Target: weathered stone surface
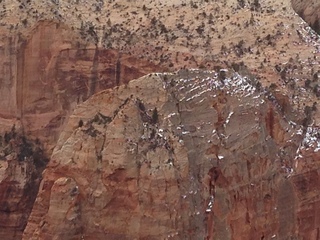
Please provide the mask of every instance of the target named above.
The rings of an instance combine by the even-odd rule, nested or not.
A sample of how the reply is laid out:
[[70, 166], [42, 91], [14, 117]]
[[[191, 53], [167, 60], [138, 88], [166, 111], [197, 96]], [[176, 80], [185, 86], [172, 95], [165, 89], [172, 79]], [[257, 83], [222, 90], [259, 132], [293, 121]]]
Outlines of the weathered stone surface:
[[[28, 135], [40, 139], [47, 154], [51, 154], [69, 112], [79, 103], [84, 101], [93, 94], [102, 90], [126, 83], [130, 80], [160, 69], [144, 60], [138, 61], [133, 57], [111, 49], [100, 49], [95, 46], [83, 45], [73, 39], [78, 39], [65, 25], [54, 22], [43, 21], [39, 23], [25, 36], [17, 35], [7, 38], [0, 45], [0, 61], [2, 61], [0, 72], [1, 83], [0, 88], [0, 126], [1, 142], [4, 133], [14, 125]], [[35, 184], [36, 180], [26, 175], [16, 173], [15, 177], [24, 181], [24, 185], [17, 187], [14, 179], [3, 175], [2, 190], [2, 201], [5, 208], [7, 203], [16, 203], [15, 208], [3, 209], [3, 214], [0, 216], [2, 239], [19, 239], [26, 223], [34, 201], [39, 183]], [[8, 169], [22, 168], [17, 161], [11, 161]], [[28, 174], [32, 171], [32, 162], [27, 164]], [[36, 179], [40, 178], [41, 172], [38, 168]], [[25, 196], [29, 190], [30, 197]]]
[[[45, 146], [44, 151], [50, 155], [55, 145], [65, 121], [76, 105], [84, 101], [93, 94], [102, 90], [126, 83], [130, 80], [160, 69], [155, 65], [112, 49], [100, 48], [94, 45], [83, 44], [79, 37], [66, 25], [53, 21], [40, 21], [24, 34], [9, 34], [5, 31], [0, 42], [0, 100], [0, 152], [2, 149], [1, 142], [5, 132], [11, 129], [14, 124], [23, 134], [39, 140]], [[1, 239], [20, 239], [37, 193], [42, 169], [37, 167], [32, 161], [21, 165], [18, 160], [11, 160], [7, 170], [1, 176], [4, 180], [0, 183], [1, 201], [3, 208], [0, 212], [1, 232]], [[5, 175], [8, 170], [21, 169], [21, 174]], [[8, 203], [12, 203], [15, 207], [7, 207]], [[24, 183], [17, 186], [16, 181]], [[8, 161], [5, 157], [2, 161]]]
[[305, 1], [299, 0], [290, 0], [292, 1], [292, 5], [294, 9], [305, 21], [309, 23], [312, 28], [319, 34], [320, 34], [320, 5], [319, 1], [315, 0], [309, 0]]
[[[0, 6], [0, 130], [2, 135], [14, 125], [32, 139], [38, 137], [45, 147], [44, 151], [50, 154], [60, 138], [55, 154], [61, 155], [66, 166], [61, 170], [55, 157], [46, 172], [40, 195], [25, 235], [52, 238], [51, 233], [59, 239], [73, 237], [78, 238], [82, 235], [91, 236], [95, 239], [105, 236], [101, 229], [107, 229], [111, 238], [122, 238], [141, 235], [158, 238], [169, 231], [167, 238], [195, 238], [200, 235], [215, 239], [279, 238], [290, 236], [307, 239], [317, 239], [318, 233], [317, 163], [318, 155], [312, 150], [311, 145], [317, 150], [317, 127], [320, 118], [319, 111], [310, 111], [320, 94], [317, 72], [319, 68], [318, 54], [320, 47], [318, 38], [294, 12], [290, 1], [195, 1], [152, 1], [147, 4], [142, 1], [8, 1], [2, 0]], [[182, 162], [188, 178], [204, 189], [199, 196], [177, 204], [183, 214], [182, 226], [174, 210], [164, 207], [153, 208], [153, 200], [163, 203], [165, 193], [160, 191], [149, 194], [141, 193], [140, 187], [145, 183], [148, 189], [164, 185], [162, 176], [157, 175], [157, 182], [147, 176], [150, 170], [142, 165], [139, 172], [134, 164], [131, 170], [114, 167], [99, 166], [91, 161], [78, 162], [78, 175], [69, 177], [70, 165], [75, 158], [65, 159], [64, 152], [79, 150], [78, 159], [102, 158], [106, 153], [97, 151], [105, 145], [105, 139], [87, 125], [81, 126], [96, 141], [88, 140], [87, 153], [83, 153], [80, 139], [75, 146], [74, 138], [87, 135], [76, 135], [69, 140], [65, 138], [74, 131], [68, 126], [64, 129], [70, 113], [78, 105], [100, 90], [124, 84], [147, 73], [198, 67], [208, 69], [233, 68], [243, 76], [260, 79], [259, 88], [270, 86], [273, 92], [270, 102], [259, 109], [250, 105], [239, 106], [247, 99], [237, 100], [222, 92], [219, 99], [207, 104], [205, 100], [196, 106], [190, 105], [192, 99], [182, 103], [181, 120], [171, 115], [172, 126], [184, 125], [180, 133], [169, 131], [168, 135], [172, 136], [172, 147], [183, 146], [178, 152], [189, 159]], [[17, 188], [14, 181], [4, 177], [2, 202], [23, 202], [9, 214], [0, 216], [0, 222], [10, 224], [10, 230], [5, 224], [1, 226], [2, 239], [16, 239], [20, 236], [33, 203], [21, 194], [5, 194], [8, 188], [19, 192], [26, 187]], [[119, 224], [112, 224], [108, 221], [91, 226], [91, 220], [101, 217], [93, 205], [82, 207], [81, 192], [71, 197], [69, 192], [76, 187], [84, 189], [90, 184], [90, 195], [95, 201], [103, 216], [119, 215]], [[136, 131], [143, 129], [148, 134], [163, 134], [150, 128], [145, 130], [137, 119], [138, 130], [133, 127], [122, 132], [110, 132], [121, 139], [109, 145], [108, 151], [113, 152], [112, 159], [123, 159], [121, 136], [136, 136]], [[224, 141], [214, 138], [210, 147], [198, 140], [199, 122], [209, 117], [220, 137], [229, 136]], [[293, 6], [297, 13], [305, 12], [306, 20], [312, 25], [317, 17], [317, 3], [311, 1], [294, 2]], [[81, 125], [80, 115], [85, 125], [98, 111], [97, 105], [109, 104], [109, 100], [102, 103], [97, 101], [92, 106], [84, 108], [87, 113], [79, 113], [72, 124], [76, 128]], [[167, 151], [161, 151], [150, 142], [151, 151], [141, 148], [143, 159], [156, 159], [161, 162], [170, 155]], [[158, 230], [147, 232], [131, 222], [141, 218], [140, 208], [146, 216], [141, 222], [141, 226], [156, 226], [150, 219], [162, 218]], [[214, 214], [207, 214], [203, 225], [203, 210], [193, 218], [196, 207], [201, 205], [203, 209], [210, 203], [213, 191], [215, 196]], [[152, 124], [152, 106], [158, 106], [161, 122], [165, 109], [152, 100], [151, 113], [132, 115]], [[250, 128], [256, 125], [253, 114], [246, 116], [238, 112], [258, 111], [264, 133]], [[288, 137], [287, 124], [304, 125], [305, 132]], [[120, 127], [118, 120], [97, 115], [96, 121], [109, 126], [111, 122]], [[19, 176], [32, 187], [33, 199], [39, 185], [25, 175]], [[204, 157], [218, 159], [225, 153], [230, 154], [224, 165], [215, 159], [213, 164], [205, 162]], [[167, 176], [170, 188], [178, 188], [171, 182], [178, 181], [178, 176], [171, 177], [171, 173]], [[137, 212], [129, 220], [119, 208]], [[257, 149], [262, 152], [270, 151], [258, 159], [252, 155]], [[234, 127], [225, 127], [221, 122], [234, 110], [227, 124]], [[271, 136], [262, 149], [258, 143], [262, 138]], [[140, 185], [136, 183], [137, 173], [142, 172], [143, 180]], [[176, 221], [168, 229], [169, 219], [176, 215]], [[292, 168], [294, 172], [288, 179], [283, 179], [281, 174], [289, 174]], [[14, 159], [10, 168], [20, 168], [19, 163]], [[167, 158], [165, 166], [173, 167], [174, 163]], [[157, 165], [153, 161], [148, 165], [157, 172]], [[27, 166], [28, 172], [34, 172], [34, 163]], [[63, 205], [57, 212], [55, 206], [60, 200]], [[304, 138], [296, 157], [297, 145]], [[101, 170], [107, 171], [100, 180], [99, 174]], [[95, 179], [97, 186], [91, 186], [91, 179]], [[196, 165], [190, 163], [190, 159], [197, 159]], [[89, 210], [97, 215], [93, 217], [87, 214]], [[116, 197], [105, 196], [111, 191]], [[174, 105], [170, 106], [171, 111], [177, 111]], [[119, 186], [115, 182], [127, 182]], [[91, 151], [98, 152], [97, 158]], [[264, 224], [271, 226], [267, 231]], [[183, 144], [179, 142], [181, 133]], [[224, 71], [217, 73], [222, 77]], [[37, 168], [37, 180], [40, 174]], [[67, 234], [66, 229], [73, 229]]]
[[27, 223], [28, 217], [32, 209], [33, 204], [37, 195], [38, 188], [41, 180], [41, 175], [47, 160], [44, 155], [42, 147], [38, 141], [34, 143], [13, 130], [9, 133], [6, 133], [5, 139], [0, 139], [0, 206], [0, 239], [21, 239], [23, 231]]
[[[303, 200], [309, 193], [316, 197], [319, 193], [317, 186], [318, 174], [316, 168], [302, 169], [298, 166], [305, 158], [303, 151], [313, 149], [308, 145], [302, 146], [304, 139], [302, 134], [301, 116], [293, 112], [290, 122], [285, 116], [272, 92], [261, 92], [255, 89], [255, 83], [233, 72], [224, 80], [219, 80], [217, 72], [181, 71], [177, 74], [153, 75], [147, 76], [113, 90], [105, 91], [95, 95], [76, 109], [60, 138], [45, 172], [38, 196], [22, 239], [74, 238], [97, 239], [268, 239], [276, 238], [314, 239], [319, 225], [316, 216], [307, 212], [317, 208], [318, 200], [313, 198], [312, 205]], [[152, 117], [156, 108], [159, 118]], [[312, 153], [313, 158], [318, 153]]]
[[50, 144], [48, 148], [54, 144], [68, 113], [79, 103], [85, 100], [93, 94], [102, 90], [126, 83], [130, 80], [158, 70], [156, 66], [142, 60], [138, 61], [132, 57], [111, 49], [100, 49], [93, 45], [82, 45], [80, 40], [76, 41], [77, 37], [66, 25], [44, 21], [37, 24], [31, 32], [28, 37], [23, 38], [16, 36], [8, 39], [4, 47], [13, 50], [3, 53], [8, 62], [4, 62], [3, 72], [0, 72], [9, 84], [2, 84], [0, 89], [5, 94], [1, 94], [1, 113], [4, 118], [20, 118], [24, 130], [39, 137]]

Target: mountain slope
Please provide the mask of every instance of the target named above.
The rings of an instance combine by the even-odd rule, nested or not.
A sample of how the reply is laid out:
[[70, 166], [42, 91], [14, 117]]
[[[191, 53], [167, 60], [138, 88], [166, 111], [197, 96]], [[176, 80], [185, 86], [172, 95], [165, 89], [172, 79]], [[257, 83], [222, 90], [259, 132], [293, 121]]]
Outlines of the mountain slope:
[[[31, 146], [39, 148], [42, 153], [40, 163], [46, 163], [59, 139], [60, 148], [66, 141], [59, 135], [66, 130], [69, 116], [77, 106], [98, 92], [125, 84], [132, 80], [153, 72], [173, 72], [180, 69], [198, 68], [212, 70], [224, 77], [220, 70], [225, 68], [254, 80], [254, 87], [271, 92], [278, 103], [277, 110], [281, 117], [303, 126], [301, 134], [302, 144], [298, 149], [296, 145], [283, 152], [292, 156], [279, 164], [300, 174], [296, 184], [301, 184], [299, 199], [292, 197], [297, 208], [293, 226], [281, 228], [286, 232], [299, 231], [308, 239], [317, 238], [317, 218], [309, 212], [317, 209], [317, 198], [311, 193], [318, 190], [313, 184], [317, 178], [315, 152], [305, 153], [305, 146], [317, 145], [317, 127], [319, 123], [319, 113], [316, 109], [319, 96], [319, 36], [295, 13], [297, 12], [316, 29], [317, 9], [316, 1], [267, 1], [175, 1], [91, 1], [79, 0], [57, 1], [15, 1], [1, 0], [0, 6], [0, 153], [2, 170], [0, 186], [3, 206], [0, 210], [1, 234], [6, 239], [20, 238], [37, 194], [42, 168], [37, 168], [35, 161], [39, 156], [28, 156], [27, 162], [20, 163], [19, 157], [24, 146], [22, 139]], [[268, 134], [279, 144], [285, 134], [271, 123], [278, 120], [273, 114], [262, 113], [267, 119]], [[310, 227], [297, 224], [304, 215], [310, 218]], [[17, 135], [9, 141], [2, 141], [12, 130], [16, 129]], [[304, 161], [294, 161], [296, 149], [302, 152]], [[272, 191], [276, 193], [292, 183], [273, 186]], [[281, 213], [281, 217], [287, 219], [293, 217]], [[206, 232], [202, 226], [200, 232]], [[246, 195], [246, 202], [251, 199]], [[309, 208], [304, 204], [310, 202]], [[32, 221], [38, 224], [33, 216]], [[66, 171], [62, 176], [70, 174]], [[248, 219], [252, 215], [250, 209]]]
[[49, 238], [70, 239], [269, 239], [278, 236], [282, 238], [311, 239], [317, 229], [316, 213], [307, 211], [311, 203], [316, 209], [319, 204], [318, 173], [314, 165], [307, 170], [300, 165], [309, 158], [316, 162], [319, 157], [310, 142], [306, 143], [303, 134], [306, 130], [302, 125], [304, 118], [281, 105], [288, 97], [262, 88], [256, 89], [257, 80], [223, 69], [219, 71], [182, 71], [172, 74], [152, 74], [129, 83], [116, 89], [102, 92], [95, 95], [76, 109], [60, 138], [45, 172], [43, 181], [27, 226], [23, 239], [44, 239]]

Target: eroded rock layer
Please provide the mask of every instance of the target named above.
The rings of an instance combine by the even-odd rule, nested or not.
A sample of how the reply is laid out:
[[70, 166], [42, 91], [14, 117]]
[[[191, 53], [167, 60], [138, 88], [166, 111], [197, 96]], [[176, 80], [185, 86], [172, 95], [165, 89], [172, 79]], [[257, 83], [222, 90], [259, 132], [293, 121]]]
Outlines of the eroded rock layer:
[[[79, 106], [71, 117], [59, 140], [46, 169], [35, 204], [22, 239], [225, 239], [269, 239], [274, 238], [317, 239], [319, 224], [315, 213], [319, 207], [319, 198], [317, 162], [318, 156], [316, 130], [302, 125], [306, 118], [285, 105], [287, 97], [276, 91], [263, 89], [255, 79], [222, 69], [218, 71], [183, 71], [173, 74], [153, 74], [130, 82], [124, 86], [97, 94]], [[313, 159], [314, 163], [304, 168], [305, 159]]]
[[[288, 203], [288, 209], [273, 213], [268, 218], [273, 224], [266, 233], [256, 232], [262, 238], [287, 236], [288, 232], [310, 239], [317, 238], [317, 169], [317, 157], [313, 151], [305, 153], [305, 146], [317, 146], [317, 134], [320, 116], [316, 103], [320, 97], [319, 78], [319, 57], [320, 45], [317, 34], [293, 12], [291, 0], [277, 1], [241, 1], [165, 0], [148, 2], [120, 0], [114, 1], [11, 1], [1, 0], [0, 6], [0, 136], [5, 137], [14, 125], [23, 138], [13, 138], [0, 146], [0, 156], [2, 168], [0, 190], [2, 208], [0, 215], [0, 238], [19, 240], [37, 193], [42, 169], [36, 165], [32, 156], [21, 157], [21, 151], [31, 142], [33, 147], [40, 146], [49, 157], [69, 116], [77, 105], [101, 90], [124, 84], [131, 80], [152, 72], [173, 71], [183, 68], [199, 68], [206, 69], [233, 68], [244, 76], [248, 72], [252, 80], [255, 76], [260, 82], [255, 83], [257, 89], [271, 88], [273, 101], [278, 102], [278, 108], [262, 106], [261, 120], [268, 132], [257, 136], [269, 136], [276, 141], [276, 156], [283, 160], [272, 162], [275, 158], [266, 156], [265, 161], [276, 169], [279, 163], [284, 172], [296, 171], [299, 175], [290, 175], [289, 181], [292, 187], [275, 179], [267, 194], [264, 185], [259, 189], [239, 186], [237, 191], [242, 203], [237, 205], [237, 210], [218, 221], [225, 212], [218, 218], [208, 217], [203, 227], [197, 220], [187, 225], [184, 221], [182, 229], [201, 228], [201, 230], [188, 230], [193, 237], [204, 232], [214, 238], [222, 237], [241, 238], [235, 234], [243, 231], [245, 237], [249, 230], [253, 233], [263, 219], [257, 217], [261, 212], [260, 195], [264, 195], [267, 202]], [[303, 140], [279, 152], [279, 145], [285, 138], [287, 129], [277, 121], [284, 116], [289, 124], [297, 124], [298, 134]], [[293, 7], [311, 24], [317, 24], [317, 2], [311, 1], [294, 1]], [[56, 234], [53, 224], [63, 221], [63, 212], [58, 214], [53, 206], [50, 211], [50, 226], [43, 220], [43, 226], [35, 231], [51, 240], [51, 234]], [[54, 184], [53, 191], [65, 191], [79, 185], [77, 179], [68, 181], [69, 167], [59, 175], [63, 178]], [[215, 180], [220, 187], [220, 193], [228, 194], [234, 185], [224, 183], [245, 178], [247, 171], [241, 170], [236, 180]], [[209, 172], [209, 178], [228, 172], [227, 167], [218, 167], [204, 168], [202, 177]], [[85, 233], [83, 221], [75, 218], [74, 234]], [[52, 182], [41, 187], [47, 194], [56, 180], [54, 176]], [[224, 224], [229, 224], [225, 233], [216, 233], [217, 229]], [[60, 148], [68, 148], [72, 143], [59, 140]], [[74, 124], [85, 129], [88, 120], [84, 120]], [[119, 226], [109, 231], [109, 226], [104, 226], [105, 231], [118, 233]], [[55, 205], [63, 196], [56, 195], [51, 202]], [[98, 110], [93, 106], [94, 112], [92, 116], [88, 113], [86, 119], [92, 119]], [[70, 226], [66, 224], [57, 226], [57, 232]], [[248, 137], [244, 131], [239, 133], [239, 140]], [[80, 212], [78, 203], [84, 203], [77, 199], [73, 206]], [[188, 154], [193, 145], [185, 141]], [[237, 107], [240, 101], [230, 105], [230, 110]], [[222, 147], [213, 147], [208, 153], [217, 151]], [[198, 156], [203, 149], [199, 148], [193, 151]], [[247, 224], [241, 224], [245, 211]], [[161, 130], [157, 128], [149, 134], [155, 135]], [[36, 178], [30, 178], [25, 172], [35, 174]], [[284, 192], [281, 201], [277, 197], [279, 192]], [[29, 226], [36, 222], [34, 213]], [[183, 136], [188, 132], [197, 132], [192, 126]], [[253, 159], [240, 155], [236, 159]], [[11, 169], [22, 169], [20, 175]], [[299, 197], [292, 197], [297, 188]], [[168, 236], [181, 232], [172, 230]], [[296, 110], [301, 119], [295, 120]], [[112, 115], [102, 121], [108, 123]], [[307, 160], [293, 162], [300, 157]], [[227, 162], [231, 170], [235, 164]], [[127, 175], [121, 169], [117, 174]], [[194, 173], [188, 173], [194, 182]], [[63, 209], [70, 203], [64, 201]], [[73, 219], [73, 215], [68, 213], [68, 219]], [[98, 115], [95, 122], [104, 117]], [[84, 170], [76, 170], [85, 176]], [[243, 205], [251, 207], [243, 211]], [[95, 137], [96, 132], [87, 131]], [[7, 206], [9, 202], [20, 203]], [[43, 215], [48, 206], [44, 204]], [[141, 237], [150, 234], [141, 232]], [[235, 110], [230, 119], [236, 117]], [[160, 112], [160, 123], [164, 115]], [[153, 235], [163, 233], [162, 229]], [[131, 234], [125, 230], [125, 237]], [[248, 160], [249, 170], [252, 163]], [[138, 101], [135, 97], [129, 101]], [[69, 238], [61, 234], [60, 238]], [[272, 210], [270, 206], [265, 212]]]
[[[130, 80], [158, 70], [157, 66], [144, 60], [140, 60], [112, 49], [105, 49], [92, 45], [83, 45], [69, 28], [56, 22], [40, 21], [26, 36], [14, 35], [0, 40], [0, 61], [2, 65], [0, 71], [0, 155], [3, 172], [0, 183], [1, 201], [3, 207], [0, 211], [0, 232], [3, 239], [19, 239], [26, 223], [38, 190], [39, 183], [44, 166], [39, 167], [32, 160], [24, 164], [24, 159], [16, 160], [20, 150], [14, 147], [24, 144], [18, 139], [13, 143], [5, 139], [10, 133], [10, 129], [14, 127], [23, 135], [32, 140], [36, 140], [44, 146], [43, 150], [46, 155], [50, 155], [62, 129], [66, 118], [76, 105], [84, 101], [97, 92], [126, 83]], [[15, 204], [14, 207], [7, 207], [8, 203]], [[17, 169], [21, 169], [21, 174], [18, 174]]]
[[47, 150], [53, 147], [66, 117], [71, 110], [79, 103], [85, 100], [93, 94], [102, 90], [126, 83], [130, 80], [158, 70], [156, 66], [143, 60], [138, 60], [133, 57], [111, 49], [100, 48], [94, 45], [84, 45], [76, 34], [67, 26], [56, 22], [40, 21], [30, 32], [27, 36], [15, 35], [7, 39], [0, 48], [0, 56], [3, 56], [3, 68], [0, 68], [0, 74], [2, 78], [2, 83], [0, 88], [1, 98], [0, 114], [2, 118], [1, 125], [6, 125], [4, 119], [12, 119], [9, 124], [13, 124], [17, 118], [25, 131], [40, 138], [48, 144]]
[[12, 128], [10, 132], [5, 133], [4, 138], [0, 137], [0, 189], [1, 193], [0, 198], [0, 239], [21, 239], [23, 231], [26, 225], [30, 213], [37, 194], [42, 172], [48, 160], [45, 155], [43, 147], [39, 140], [33, 141], [23, 135], [14, 128]]
[[292, 4], [295, 11], [308, 23], [309, 23], [312, 28], [319, 34], [320, 34], [320, 5], [319, 1], [315, 0], [301, 1], [303, 0], [292, 0]]

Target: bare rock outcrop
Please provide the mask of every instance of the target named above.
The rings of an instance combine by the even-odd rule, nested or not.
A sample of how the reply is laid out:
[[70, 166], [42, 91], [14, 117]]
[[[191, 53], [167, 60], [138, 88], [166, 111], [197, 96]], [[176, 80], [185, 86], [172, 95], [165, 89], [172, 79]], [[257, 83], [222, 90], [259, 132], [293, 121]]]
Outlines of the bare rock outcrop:
[[[225, 69], [218, 71], [183, 71], [173, 74], [153, 74], [130, 82], [124, 86], [96, 94], [77, 108], [71, 117], [54, 150], [44, 174], [38, 195], [22, 239], [216, 239], [270, 239], [277, 238], [316, 239], [319, 223], [314, 212], [319, 204], [317, 161], [319, 139], [313, 135], [312, 129], [303, 127], [304, 116], [293, 110], [289, 111], [284, 102], [287, 97], [272, 90], [259, 88], [256, 80]], [[306, 159], [313, 159], [314, 165], [307, 164], [308, 168], [304, 167]]]
[[0, 190], [1, 194], [0, 201], [0, 239], [21, 239], [23, 231], [26, 225], [30, 213], [37, 194], [39, 185], [42, 177], [42, 172], [47, 162], [43, 147], [39, 141], [32, 141], [13, 128], [10, 132], [6, 132], [4, 137], [0, 136]]
[[[111, 49], [102, 49], [94, 45], [83, 44], [78, 36], [65, 25], [55, 22], [41, 21], [29, 32], [25, 36], [15, 35], [10, 38], [6, 38], [2, 47], [0, 44], [0, 53], [4, 67], [0, 69], [0, 74], [3, 78], [0, 90], [2, 103], [0, 107], [2, 119], [19, 119], [24, 130], [40, 138], [48, 145], [47, 150], [53, 147], [66, 117], [71, 110], [79, 103], [85, 100], [93, 94], [102, 90], [126, 83], [130, 80], [160, 69], [155, 65], [143, 60], [138, 60], [133, 57]], [[6, 121], [2, 120], [0, 123], [5, 125]]]
[[[112, 238], [126, 238], [146, 236], [150, 238], [195, 238], [200, 235], [216, 239], [241, 238], [270, 238], [292, 236], [308, 239], [316, 239], [318, 235], [317, 204], [317, 150], [318, 138], [317, 133], [320, 117], [316, 102], [320, 96], [319, 59], [320, 46], [317, 35], [293, 11], [291, 1], [240, 1], [236, 0], [220, 1], [152, 1], [147, 4], [142, 1], [4, 1], [0, 1], [0, 132], [2, 136], [15, 125], [31, 141], [39, 140], [45, 153], [50, 156], [55, 146], [55, 152], [48, 168], [44, 173], [44, 180], [25, 235], [26, 239], [38, 236], [51, 239], [53, 235], [60, 239], [76, 238], [82, 235], [96, 239], [107, 234]], [[185, 86], [178, 88], [170, 85], [164, 90], [135, 93], [147, 80], [141, 80], [136, 89], [128, 85], [133, 97], [121, 97], [124, 87], [97, 96], [108, 94], [108, 100], [102, 103], [96, 97], [83, 104], [86, 100], [99, 91], [124, 84], [131, 80], [152, 72], [172, 71], [187, 68], [215, 69], [209, 77], [214, 79], [212, 89], [217, 81], [227, 85], [227, 91], [217, 91], [220, 95], [199, 102], [197, 106], [190, 104], [193, 98], [183, 98]], [[34, 200], [39, 185], [26, 175], [4, 178], [1, 202], [21, 202], [18, 208], [4, 207], [0, 219], [4, 239], [19, 239], [34, 201], [26, 201], [24, 186], [16, 188], [16, 181], [25, 182]], [[251, 84], [236, 81], [245, 76], [255, 80], [256, 97], [266, 102], [255, 107], [258, 102], [247, 102], [250, 96], [236, 98], [232, 93], [235, 86], [229, 89], [225, 74], [220, 68], [234, 69], [241, 76], [231, 80], [250, 88]], [[9, 169], [21, 168], [20, 163], [5, 152], [2, 166]], [[209, 117], [212, 124], [205, 135], [197, 135], [205, 125], [198, 125]], [[122, 124], [123, 116], [118, 114], [122, 108], [134, 121]], [[41, 172], [31, 160], [27, 172], [36, 171], [38, 180]], [[78, 104], [82, 104], [75, 114], [66, 126], [69, 115]], [[172, 171], [181, 173], [182, 187], [175, 185], [180, 176], [172, 176]], [[123, 159], [123, 164], [114, 166], [110, 159]], [[295, 8], [307, 9], [305, 3], [296, 1]], [[152, 190], [158, 186], [168, 186], [167, 192]], [[206, 134], [215, 130], [217, 136], [212, 141]], [[180, 153], [175, 159], [167, 145]], [[165, 98], [160, 101], [150, 100], [154, 94]], [[167, 169], [168, 176], [163, 177], [158, 169]], [[307, 12], [306, 16], [315, 16], [312, 6]], [[250, 146], [255, 146], [259, 158], [252, 153]], [[265, 89], [272, 95], [257, 96]], [[7, 189], [16, 189], [17, 194], [7, 194]], [[119, 150], [123, 144], [131, 155]], [[111, 130], [113, 125], [127, 130]], [[134, 218], [127, 219], [128, 208]], [[180, 203], [173, 202], [171, 197], [178, 197]], [[142, 219], [138, 225], [132, 226], [136, 219]], [[269, 230], [260, 226], [271, 223]], [[176, 119], [181, 107], [181, 121]], [[199, 82], [206, 81], [200, 72]], [[137, 141], [142, 149], [134, 150]], [[171, 137], [169, 145], [162, 139]], [[150, 169], [156, 173], [156, 180], [150, 177], [153, 173]], [[88, 139], [88, 144], [83, 144], [81, 138]], [[115, 137], [107, 140], [105, 133]], [[181, 79], [190, 79], [181, 73]], [[179, 172], [174, 166], [179, 166], [183, 171]], [[259, 118], [250, 112], [257, 111]], [[170, 111], [160, 103], [170, 106]], [[252, 122], [256, 117], [261, 123]], [[167, 206], [167, 202], [173, 203], [173, 207]], [[16, 216], [24, 208], [23, 215]], [[192, 81], [197, 82], [194, 72]], [[294, 136], [288, 135], [288, 128]]]
[[[81, 44], [81, 40], [66, 26], [57, 22], [41, 21], [24, 35], [19, 34], [5, 37], [0, 41], [0, 61], [2, 65], [0, 69], [0, 138], [0, 152], [3, 147], [3, 171], [1, 175], [3, 179], [0, 183], [1, 199], [0, 219], [1, 239], [20, 239], [37, 193], [42, 171], [46, 162], [40, 167], [32, 161], [24, 163], [17, 160], [17, 155], [7, 159], [10, 154], [8, 150], [19, 153], [19, 149], [14, 149], [11, 142], [4, 143], [6, 134], [9, 134], [10, 129], [15, 125], [18, 131], [29, 137], [33, 141], [37, 140], [43, 147], [44, 155], [50, 155], [64, 125], [65, 120], [76, 105], [84, 101], [96, 92], [126, 83], [130, 80], [160, 69], [155, 65], [143, 60], [138, 60], [131, 56], [124, 54], [112, 49], [103, 49], [93, 45]], [[16, 146], [22, 143], [16, 140]], [[18, 174], [20, 168], [22, 174]]]
[[315, 0], [301, 1], [303, 0], [292, 0], [292, 4], [295, 11], [308, 23], [309, 23], [312, 28], [319, 34], [320, 34], [320, 5], [319, 1]]

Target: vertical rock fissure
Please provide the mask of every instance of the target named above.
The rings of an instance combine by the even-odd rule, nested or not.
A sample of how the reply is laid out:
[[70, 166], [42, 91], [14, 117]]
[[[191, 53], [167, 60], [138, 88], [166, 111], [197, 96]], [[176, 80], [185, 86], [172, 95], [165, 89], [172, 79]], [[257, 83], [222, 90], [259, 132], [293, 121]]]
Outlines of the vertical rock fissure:
[[94, 57], [93, 59], [93, 63], [92, 68], [90, 81], [89, 85], [89, 89], [87, 98], [88, 98], [94, 94], [96, 90], [96, 86], [98, 81], [98, 76], [99, 58], [99, 51], [98, 47], [96, 47]]
[[[199, 158], [201, 158], [198, 151], [194, 148], [197, 144], [194, 138], [187, 135], [182, 137], [176, 136], [183, 139], [183, 143], [186, 147], [186, 149], [190, 149], [187, 154], [188, 160], [189, 169], [188, 178], [190, 180], [185, 182], [184, 191], [189, 195], [186, 199], [189, 203], [189, 217], [182, 218], [188, 220], [187, 224], [183, 223], [184, 227], [184, 231], [183, 236], [184, 239], [192, 239], [196, 237], [204, 236], [207, 231], [207, 225], [202, 223], [206, 220], [205, 219], [203, 208], [203, 201], [202, 197], [203, 195], [200, 181], [201, 177], [201, 173], [198, 165], [200, 162]], [[179, 125], [183, 126], [185, 123], [182, 117], [182, 113], [179, 99], [176, 92], [174, 86], [169, 92], [173, 100], [177, 113], [178, 113]], [[178, 189], [181, 189], [180, 185]]]
[[18, 39], [21, 41], [22, 41], [20, 48], [18, 49], [17, 56], [17, 77], [16, 82], [17, 80], [16, 88], [17, 116], [21, 121], [21, 125], [23, 121], [23, 119], [22, 121], [23, 115], [23, 108], [24, 102], [23, 104], [25, 90], [24, 81], [24, 72], [25, 60], [25, 56], [24, 58], [25, 52], [26, 43], [24, 40]]
[[115, 80], [116, 86], [119, 86], [120, 85], [120, 81], [121, 65], [121, 56], [119, 53], [117, 60], [115, 68]]

